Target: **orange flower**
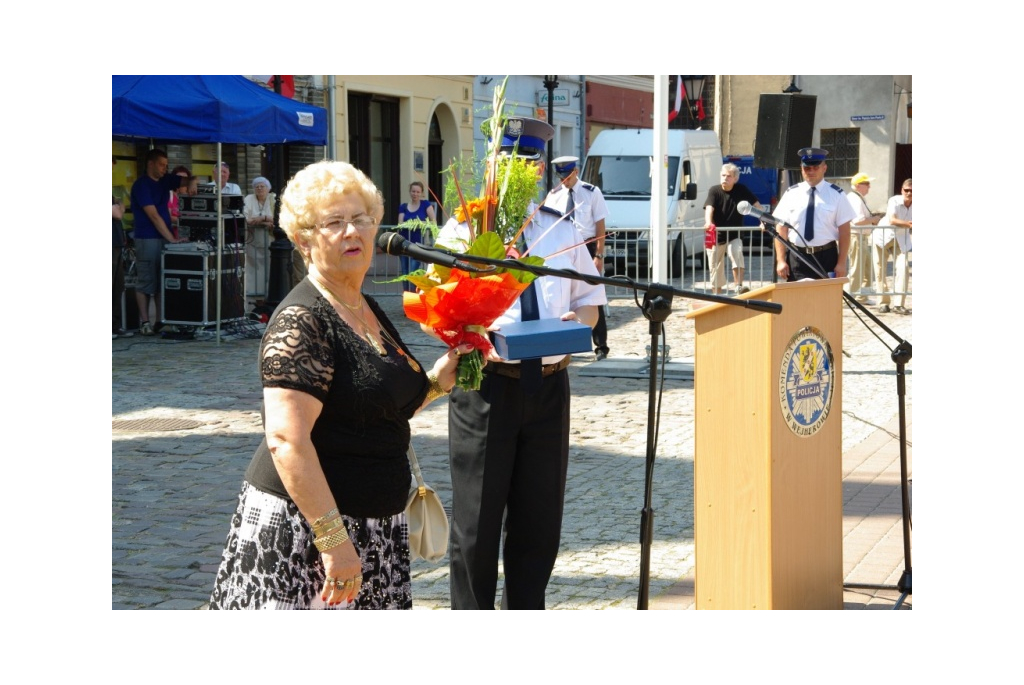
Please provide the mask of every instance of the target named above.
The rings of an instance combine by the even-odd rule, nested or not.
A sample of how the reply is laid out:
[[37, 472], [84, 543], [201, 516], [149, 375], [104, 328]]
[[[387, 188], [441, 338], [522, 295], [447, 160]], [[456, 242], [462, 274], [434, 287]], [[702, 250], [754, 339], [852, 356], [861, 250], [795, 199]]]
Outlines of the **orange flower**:
[[[492, 196], [470, 200], [467, 204], [470, 216], [477, 221], [482, 217], [486, 204], [493, 206], [497, 206], [497, 198]], [[465, 210], [466, 206], [460, 206], [456, 208], [455, 214], [456, 220], [461, 223], [466, 221]]]

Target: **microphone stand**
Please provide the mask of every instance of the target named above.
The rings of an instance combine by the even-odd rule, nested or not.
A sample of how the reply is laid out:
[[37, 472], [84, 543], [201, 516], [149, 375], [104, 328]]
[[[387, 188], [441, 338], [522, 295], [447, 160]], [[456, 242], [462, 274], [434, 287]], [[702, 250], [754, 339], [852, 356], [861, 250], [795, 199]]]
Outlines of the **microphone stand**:
[[[875, 589], [896, 590], [901, 593], [894, 606], [894, 610], [899, 610], [908, 595], [912, 595], [912, 574], [910, 536], [911, 519], [909, 497], [906, 427], [905, 390], [905, 365], [912, 359], [912, 345], [887, 326], [851, 294], [843, 291], [844, 300], [848, 306], [865, 314], [880, 328], [887, 332], [897, 343], [896, 347], [891, 349], [891, 358], [896, 366], [900, 446], [901, 490], [901, 509], [904, 556], [904, 570], [896, 586], [865, 584], [844, 584], [844, 587], [854, 589]], [[824, 280], [827, 276], [818, 264], [809, 259], [789, 241], [781, 237], [771, 223], [763, 221], [764, 230], [768, 232], [777, 240], [786, 245], [789, 251]], [[787, 223], [779, 222], [792, 229]], [[775, 219], [769, 215], [765, 215], [769, 219]]]
[[650, 569], [650, 557], [653, 538], [654, 511], [652, 505], [653, 477], [655, 458], [656, 434], [656, 371], [658, 360], [658, 338], [663, 323], [670, 314], [673, 295], [746, 308], [756, 311], [778, 314], [782, 311], [782, 304], [757, 300], [744, 300], [677, 289], [665, 284], [637, 282], [626, 277], [613, 278], [587, 275], [571, 270], [530, 265], [508, 260], [500, 260], [433, 249], [444, 254], [464, 261], [481, 263], [497, 267], [527, 271], [536, 275], [547, 275], [584, 281], [589, 284], [624, 285], [645, 293], [642, 309], [643, 314], [650, 322], [649, 326], [651, 337], [651, 357], [649, 377], [644, 504], [641, 515], [640, 543], [641, 547], [641, 560], [637, 610], [648, 610]]

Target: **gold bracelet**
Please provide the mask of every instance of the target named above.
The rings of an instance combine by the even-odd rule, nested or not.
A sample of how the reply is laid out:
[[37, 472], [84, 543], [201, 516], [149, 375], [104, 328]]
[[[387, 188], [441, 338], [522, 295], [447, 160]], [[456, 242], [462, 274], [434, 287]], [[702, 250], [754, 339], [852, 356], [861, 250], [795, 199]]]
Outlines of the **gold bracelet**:
[[323, 536], [335, 530], [340, 525], [342, 525], [342, 520], [339, 516], [326, 523], [320, 524], [313, 527], [314, 536], [318, 537]]
[[430, 402], [440, 397], [447, 396], [450, 392], [450, 390], [444, 390], [441, 386], [435, 372], [431, 371], [427, 375], [428, 383], [429, 385], [426, 397], [426, 402]]
[[326, 536], [318, 537], [314, 539], [314, 544], [320, 552], [325, 552], [336, 547], [349, 540], [349, 537], [346, 529], [342, 526], [341, 530]]
[[339, 510], [335, 507], [329, 511], [312, 522], [312, 526], [315, 530], [318, 526], [322, 526], [326, 522], [339, 515]]

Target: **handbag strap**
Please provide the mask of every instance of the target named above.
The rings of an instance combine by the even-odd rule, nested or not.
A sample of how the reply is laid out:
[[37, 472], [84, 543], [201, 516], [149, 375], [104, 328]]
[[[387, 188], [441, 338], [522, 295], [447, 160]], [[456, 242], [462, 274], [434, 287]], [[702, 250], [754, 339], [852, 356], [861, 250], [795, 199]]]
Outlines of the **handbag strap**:
[[410, 442], [408, 450], [408, 456], [410, 463], [411, 469], [418, 485], [421, 489], [421, 494], [425, 484], [420, 469], [414, 448], [411, 442]]

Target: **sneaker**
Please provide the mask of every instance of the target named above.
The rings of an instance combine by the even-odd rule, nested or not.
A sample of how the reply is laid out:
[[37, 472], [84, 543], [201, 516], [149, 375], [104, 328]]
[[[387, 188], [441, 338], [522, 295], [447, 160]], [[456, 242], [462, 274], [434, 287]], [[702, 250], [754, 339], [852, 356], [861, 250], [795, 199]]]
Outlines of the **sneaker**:
[[596, 361], [600, 361], [606, 359], [608, 355], [608, 352], [604, 350], [597, 350], [595, 354]]
[[880, 306], [879, 305], [878, 312], [881, 313], [889, 313], [890, 309], [889, 305], [884, 304]]
[[146, 336], [150, 336], [154, 335], [154, 329], [149, 321], [141, 322], [139, 331], [141, 335]]
[[134, 332], [127, 331], [124, 329], [118, 329], [113, 332], [115, 337], [124, 338], [130, 338], [134, 336]]
[[737, 288], [736, 293], [738, 294], [742, 294], [750, 292], [749, 288], [741, 285]]
[[896, 306], [891, 310], [895, 313], [901, 315], [910, 315], [912, 311], [902, 306]]
[[118, 334], [117, 333], [113, 333], [112, 335], [112, 339], [116, 339], [118, 338]]

